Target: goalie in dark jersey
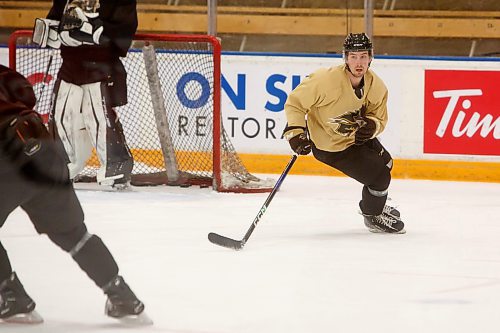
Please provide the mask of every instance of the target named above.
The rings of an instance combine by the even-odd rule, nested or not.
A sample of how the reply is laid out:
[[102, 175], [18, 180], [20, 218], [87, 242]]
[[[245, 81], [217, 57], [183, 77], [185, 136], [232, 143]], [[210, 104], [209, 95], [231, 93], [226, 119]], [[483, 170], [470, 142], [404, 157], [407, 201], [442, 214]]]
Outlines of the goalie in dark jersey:
[[344, 42], [343, 53], [345, 64], [330, 68], [321, 69], [308, 76], [289, 96], [285, 104], [285, 111], [288, 123], [284, 131], [284, 135], [291, 147], [296, 153], [306, 155], [312, 151], [316, 159], [340, 171], [363, 184], [362, 199], [359, 204], [365, 223], [369, 230], [374, 232], [405, 233], [404, 224], [397, 209], [386, 205], [393, 161], [391, 156], [376, 137], [383, 131], [388, 121], [387, 108], [388, 91], [384, 83], [369, 67], [373, 58], [373, 49], [371, 41], [364, 33], [348, 35]]
[[83, 169], [94, 147], [101, 166], [97, 173], [97, 182], [102, 185], [109, 185], [119, 189], [129, 186], [133, 164], [133, 158], [127, 145], [122, 126], [117, 115], [116, 108], [127, 103], [126, 72], [120, 58], [126, 56], [137, 28], [136, 0], [119, 0], [115, 1], [105, 0], [53, 0], [53, 6], [45, 19], [36, 19], [34, 41], [41, 45], [60, 48], [63, 61], [54, 90], [55, 95], [51, 119], [51, 127], [62, 141], [69, 159], [68, 167], [71, 179], [75, 178]]
[[[151, 322], [144, 312], [144, 304], [138, 299], [118, 273], [118, 267], [107, 247], [99, 237], [88, 232], [84, 220], [84, 214], [69, 178], [64, 151], [60, 144], [52, 139], [37, 113], [33, 111], [35, 96], [30, 83], [18, 73], [0, 64], [0, 187], [3, 194], [0, 203], [0, 227], [2, 227], [11, 212], [18, 207], [22, 208], [28, 215], [37, 232], [46, 234], [51, 241], [70, 254], [83, 271], [104, 291], [108, 298], [105, 309], [107, 316], [146, 324]], [[17, 275], [12, 269], [6, 250], [0, 242], [0, 321], [39, 323], [42, 319], [35, 310], [35, 303], [26, 292]]]

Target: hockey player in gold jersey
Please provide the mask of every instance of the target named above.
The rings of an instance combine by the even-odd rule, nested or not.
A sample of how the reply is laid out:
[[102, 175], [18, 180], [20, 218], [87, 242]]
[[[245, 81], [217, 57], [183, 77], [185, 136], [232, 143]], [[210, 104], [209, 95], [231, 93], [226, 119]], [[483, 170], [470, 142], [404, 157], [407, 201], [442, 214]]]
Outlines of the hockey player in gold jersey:
[[398, 210], [386, 204], [389, 185], [391, 180], [392, 158], [376, 137], [385, 129], [388, 119], [387, 105], [388, 91], [382, 80], [369, 68], [373, 57], [373, 48], [371, 40], [364, 33], [354, 34], [350, 33], [344, 41], [343, 54], [345, 64], [334, 67], [320, 69], [310, 75], [291, 92], [285, 104], [285, 111], [288, 123], [284, 131], [284, 137], [288, 140], [292, 150], [301, 155], [307, 155], [312, 151], [316, 159], [340, 171], [363, 184], [362, 199], [359, 204], [366, 225], [371, 232], [404, 233], [405, 229]]

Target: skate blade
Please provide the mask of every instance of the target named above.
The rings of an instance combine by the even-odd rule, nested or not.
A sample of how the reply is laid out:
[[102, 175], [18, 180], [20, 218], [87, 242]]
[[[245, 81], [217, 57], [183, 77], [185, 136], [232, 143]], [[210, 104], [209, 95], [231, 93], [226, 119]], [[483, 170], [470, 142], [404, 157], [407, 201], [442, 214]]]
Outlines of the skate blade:
[[28, 313], [17, 314], [8, 318], [3, 319], [4, 322], [18, 324], [40, 324], [44, 321], [42, 317], [34, 310]]
[[405, 234], [407, 230], [403, 229], [397, 232], [387, 232], [379, 229], [373, 228], [368, 228], [369, 231], [373, 233], [391, 234]]
[[114, 190], [119, 192], [124, 191], [132, 191], [132, 187], [131, 187], [130, 183], [126, 183], [122, 184], [114, 184], [110, 187]]
[[120, 179], [124, 177], [124, 174], [118, 174], [118, 175], [107, 177], [99, 181], [98, 182], [99, 185], [106, 186], [111, 186], [116, 182], [114, 181]]
[[127, 316], [120, 318], [115, 318], [120, 322], [125, 325], [134, 326], [144, 326], [153, 325], [153, 322], [148, 315], [144, 312], [140, 313], [142, 314], [137, 315], [133, 315]]

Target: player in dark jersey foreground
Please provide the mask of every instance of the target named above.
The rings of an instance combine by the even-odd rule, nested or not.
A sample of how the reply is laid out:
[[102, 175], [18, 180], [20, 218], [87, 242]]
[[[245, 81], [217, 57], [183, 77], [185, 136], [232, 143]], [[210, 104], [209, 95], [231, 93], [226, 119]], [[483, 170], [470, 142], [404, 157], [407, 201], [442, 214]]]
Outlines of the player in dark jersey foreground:
[[[119, 274], [118, 266], [109, 250], [100, 238], [96, 235], [89, 233], [84, 222], [84, 214], [69, 177], [63, 148], [51, 138], [40, 117], [33, 109], [36, 102], [33, 90], [28, 81], [18, 73], [6, 67], [0, 65], [0, 187], [2, 195], [0, 202], [0, 228], [4, 224], [11, 212], [18, 207], [26, 212], [38, 233], [47, 235], [51, 241], [70, 254], [80, 267], [107, 296], [105, 311], [108, 316], [140, 324], [148, 324], [152, 323], [144, 312], [144, 305], [135, 295]], [[0, 320], [11, 322], [38, 323], [43, 321], [41, 317], [35, 310], [35, 303], [25, 290], [18, 276], [13, 270], [6, 251], [0, 241]]]

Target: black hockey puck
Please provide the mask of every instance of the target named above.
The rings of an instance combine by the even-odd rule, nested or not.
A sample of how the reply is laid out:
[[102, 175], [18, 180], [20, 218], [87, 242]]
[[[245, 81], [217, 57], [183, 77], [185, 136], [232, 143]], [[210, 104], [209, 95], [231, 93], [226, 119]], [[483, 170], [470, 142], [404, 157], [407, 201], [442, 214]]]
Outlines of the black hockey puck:
[[180, 187], [185, 188], [192, 186], [189, 184], [181, 184]]
[[211, 186], [204, 184], [203, 184], [199, 186], [201, 187], [199, 188], [207, 188]]

